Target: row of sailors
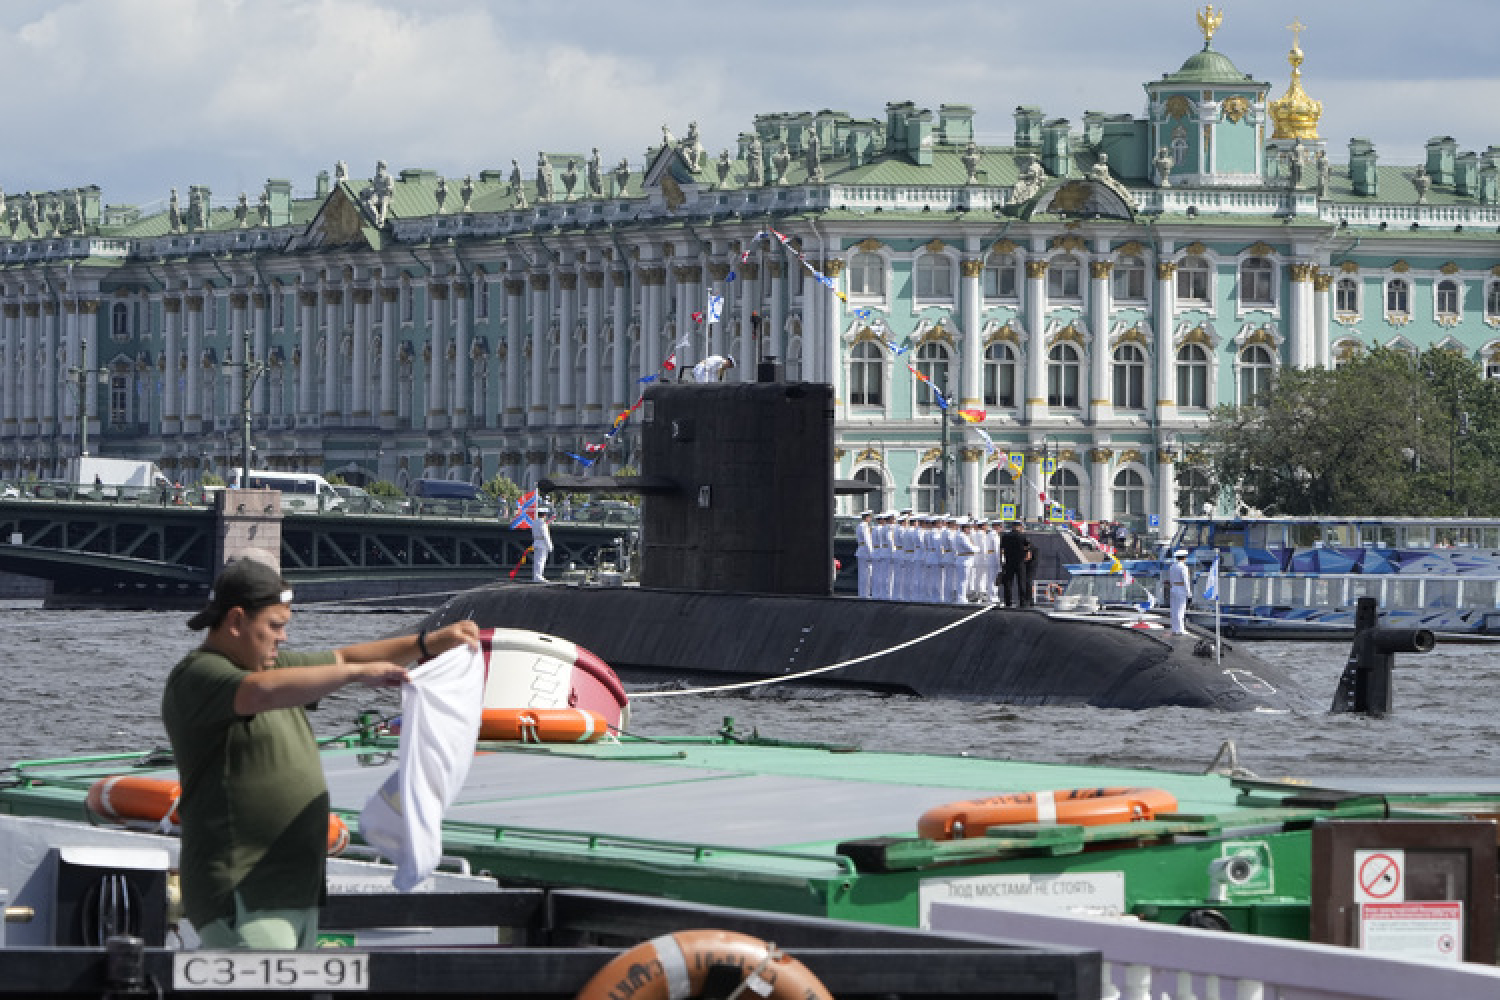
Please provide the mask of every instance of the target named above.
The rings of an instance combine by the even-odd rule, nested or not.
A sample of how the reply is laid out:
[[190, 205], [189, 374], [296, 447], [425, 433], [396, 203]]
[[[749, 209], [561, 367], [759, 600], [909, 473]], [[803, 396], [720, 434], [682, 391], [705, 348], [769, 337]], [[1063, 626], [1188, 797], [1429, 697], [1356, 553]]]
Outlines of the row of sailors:
[[996, 579], [1002, 569], [1002, 535], [995, 522], [966, 517], [915, 514], [910, 510], [876, 513], [866, 510], [856, 528], [859, 597], [889, 600], [943, 603], [993, 603], [997, 600]]

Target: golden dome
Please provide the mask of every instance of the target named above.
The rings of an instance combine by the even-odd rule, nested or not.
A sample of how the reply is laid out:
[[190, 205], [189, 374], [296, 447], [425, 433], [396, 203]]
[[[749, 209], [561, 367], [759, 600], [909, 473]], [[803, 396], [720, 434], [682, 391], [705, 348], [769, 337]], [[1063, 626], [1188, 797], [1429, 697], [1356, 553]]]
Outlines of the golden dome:
[[1305, 58], [1297, 37], [1304, 26], [1297, 22], [1289, 27], [1294, 33], [1294, 44], [1287, 57], [1292, 67], [1291, 81], [1285, 95], [1271, 103], [1269, 109], [1274, 125], [1273, 139], [1318, 139], [1317, 127], [1322, 111], [1322, 102], [1311, 99], [1302, 88], [1300, 67]]

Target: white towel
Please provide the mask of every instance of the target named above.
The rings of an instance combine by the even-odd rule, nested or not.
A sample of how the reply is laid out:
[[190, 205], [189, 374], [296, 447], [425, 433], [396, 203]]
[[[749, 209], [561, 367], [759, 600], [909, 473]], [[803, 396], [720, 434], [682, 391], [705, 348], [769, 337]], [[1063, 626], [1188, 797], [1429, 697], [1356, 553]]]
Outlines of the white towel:
[[360, 836], [398, 866], [392, 883], [397, 890], [409, 891], [423, 881], [436, 867], [442, 857], [442, 822], [444, 813], [464, 783], [474, 755], [483, 708], [484, 670], [482, 655], [459, 646], [411, 670], [409, 683], [403, 685], [401, 731], [397, 769], [368, 800], [360, 816]]

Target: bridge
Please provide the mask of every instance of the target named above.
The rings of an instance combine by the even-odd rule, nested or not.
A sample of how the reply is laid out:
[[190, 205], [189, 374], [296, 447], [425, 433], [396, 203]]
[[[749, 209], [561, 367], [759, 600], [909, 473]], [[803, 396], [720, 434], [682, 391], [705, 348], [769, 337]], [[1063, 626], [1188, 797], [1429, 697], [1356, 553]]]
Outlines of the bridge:
[[[104, 606], [134, 608], [197, 607], [206, 599], [215, 572], [223, 526], [220, 513], [212, 506], [159, 498], [154, 492], [136, 497], [93, 499], [81, 494], [49, 499], [22, 497], [0, 499], [0, 571], [48, 581], [48, 607]], [[472, 507], [449, 514], [333, 511], [287, 511], [280, 519], [282, 573], [298, 592], [298, 602], [390, 599], [399, 602], [432, 601], [452, 592], [509, 578], [531, 544], [530, 531], [514, 531], [489, 508], [483, 513]], [[546, 575], [560, 579], [572, 564], [580, 569], [596, 567], [601, 556], [620, 565], [634, 545], [634, 529], [625, 526], [553, 523], [553, 550]], [[530, 578], [529, 561], [516, 575]]]

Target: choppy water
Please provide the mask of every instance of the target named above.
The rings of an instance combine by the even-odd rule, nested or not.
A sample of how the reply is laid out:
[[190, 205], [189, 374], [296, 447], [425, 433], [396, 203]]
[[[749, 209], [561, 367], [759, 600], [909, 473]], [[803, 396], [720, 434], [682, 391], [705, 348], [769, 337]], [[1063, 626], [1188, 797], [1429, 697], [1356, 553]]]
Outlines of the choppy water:
[[[1398, 656], [1395, 715], [1379, 720], [1317, 712], [1287, 715], [1229, 714], [1174, 708], [1139, 711], [987, 705], [856, 694], [786, 695], [771, 688], [746, 695], [637, 696], [632, 702], [631, 731], [647, 735], [706, 735], [731, 716], [738, 728], [778, 738], [852, 742], [871, 749], [957, 753], [1069, 763], [1139, 765], [1202, 771], [1227, 739], [1235, 742], [1241, 764], [1263, 777], [1312, 777], [1375, 773], [1390, 777], [1500, 777], [1492, 756], [1500, 734], [1500, 647], [1442, 644], [1432, 654]], [[199, 637], [185, 628], [183, 612], [44, 611], [35, 602], [0, 602], [0, 700], [5, 720], [0, 761], [141, 750], [166, 744], [158, 713], [161, 684], [171, 666]], [[291, 648], [324, 648], [405, 631], [417, 615], [299, 609], [291, 625]], [[1346, 643], [1263, 642], [1250, 646], [1255, 655], [1283, 663], [1321, 705], [1329, 702], [1349, 648]], [[329, 697], [312, 717], [320, 736], [351, 730], [362, 708], [391, 714], [399, 704], [397, 694], [357, 688]]]

